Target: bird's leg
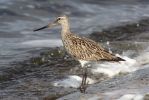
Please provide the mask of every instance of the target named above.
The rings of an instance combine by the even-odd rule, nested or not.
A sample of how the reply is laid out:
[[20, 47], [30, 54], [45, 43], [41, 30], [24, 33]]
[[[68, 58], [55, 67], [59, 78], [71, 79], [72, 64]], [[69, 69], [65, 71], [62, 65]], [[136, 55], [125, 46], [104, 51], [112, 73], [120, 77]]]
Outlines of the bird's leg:
[[83, 69], [83, 74], [82, 81], [80, 87], [80, 91], [81, 93], [85, 93], [85, 91], [87, 87], [86, 78], [87, 80], [87, 67], [86, 67], [84, 68]]

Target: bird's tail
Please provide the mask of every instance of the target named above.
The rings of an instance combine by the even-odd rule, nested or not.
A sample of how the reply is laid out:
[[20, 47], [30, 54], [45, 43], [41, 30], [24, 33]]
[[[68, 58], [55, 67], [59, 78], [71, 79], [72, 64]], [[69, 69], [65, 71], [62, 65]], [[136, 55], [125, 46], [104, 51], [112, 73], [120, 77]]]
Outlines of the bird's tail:
[[117, 57], [111, 60], [116, 61], [127, 61], [119, 57]]
[[120, 57], [118, 57], [115, 55], [106, 51], [102, 52], [103, 54], [103, 59], [100, 60], [109, 61], [115, 61], [116, 62], [120, 61], [124, 61], [126, 60]]
[[111, 61], [116, 62], [123, 61], [127, 61], [119, 57], [114, 57], [116, 58], [108, 59], [99, 59], [102, 61]]

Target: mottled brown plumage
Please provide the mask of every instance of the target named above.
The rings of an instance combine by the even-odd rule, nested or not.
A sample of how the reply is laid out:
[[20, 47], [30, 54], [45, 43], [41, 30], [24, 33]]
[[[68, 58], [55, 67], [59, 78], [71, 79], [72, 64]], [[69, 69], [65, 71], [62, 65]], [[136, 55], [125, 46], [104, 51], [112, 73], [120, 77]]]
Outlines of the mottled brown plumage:
[[111, 53], [110, 53], [101, 47], [99, 43], [97, 43], [94, 41], [90, 39], [83, 37], [78, 36], [75, 34], [70, 32], [68, 20], [69, 19], [65, 16], [57, 18], [60, 20], [58, 21], [62, 26], [62, 32], [61, 30], [62, 40], [64, 45], [68, 53], [78, 60], [93, 61], [98, 61], [102, 60], [107, 61], [125, 61], [122, 58], [118, 57]]
[[[99, 43], [97, 43], [94, 41], [90, 39], [83, 37], [81, 37], [71, 32], [70, 30], [67, 16], [61, 16], [63, 17], [59, 17], [52, 23], [50, 23], [50, 24], [35, 30], [33, 31], [36, 31], [46, 28], [54, 26], [60, 24], [62, 27], [61, 35], [62, 37], [63, 44], [68, 53], [74, 57], [75, 59], [79, 60], [82, 66], [83, 67], [84, 67], [86, 62], [91, 61], [117, 61], [115, 62], [120, 61], [125, 61], [125, 60], [121, 58], [114, 55], [115, 54], [110, 53], [101, 47]], [[81, 93], [82, 92], [85, 92], [86, 88], [87, 69], [85, 67], [85, 70], [82, 81], [80, 88]]]
[[92, 40], [89, 39], [84, 37], [80, 37], [71, 33], [67, 33], [63, 38], [64, 38], [63, 41], [65, 47], [69, 54], [70, 54], [75, 58], [80, 60], [93, 61], [98, 61], [102, 60], [107, 61], [125, 61], [119, 57], [116, 56], [111, 53], [110, 53], [101, 47], [100, 44], [97, 43]]
[[68, 17], [66, 16], [61, 16], [63, 17], [59, 17], [52, 23], [48, 24], [48, 25], [38, 29], [34, 30], [35, 31], [41, 30], [42, 29], [50, 27], [48, 28], [50, 28], [56, 25], [60, 24], [62, 26], [62, 30], [61, 33], [62, 39], [64, 46], [68, 53], [74, 57], [74, 58], [78, 60], [91, 61], [98, 61], [102, 60], [107, 61], [125, 61], [125, 60], [119, 57], [118, 57], [102, 48], [99, 43], [97, 43], [94, 41], [90, 39], [83, 37], [81, 37], [71, 32], [69, 26]]

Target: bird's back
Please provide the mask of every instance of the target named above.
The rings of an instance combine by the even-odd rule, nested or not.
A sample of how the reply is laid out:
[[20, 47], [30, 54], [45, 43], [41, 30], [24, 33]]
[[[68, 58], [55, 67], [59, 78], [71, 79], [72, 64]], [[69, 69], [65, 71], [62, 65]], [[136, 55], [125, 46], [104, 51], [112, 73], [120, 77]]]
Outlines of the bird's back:
[[84, 37], [80, 37], [74, 34], [70, 33], [71, 34], [67, 34], [64, 38], [63, 40], [64, 46], [68, 52], [70, 54], [75, 58], [80, 60], [93, 61], [98, 61], [102, 60], [107, 61], [125, 61], [125, 60], [121, 58], [114, 55], [115, 54], [110, 53], [101, 47], [100, 44], [99, 44], [92, 40]]

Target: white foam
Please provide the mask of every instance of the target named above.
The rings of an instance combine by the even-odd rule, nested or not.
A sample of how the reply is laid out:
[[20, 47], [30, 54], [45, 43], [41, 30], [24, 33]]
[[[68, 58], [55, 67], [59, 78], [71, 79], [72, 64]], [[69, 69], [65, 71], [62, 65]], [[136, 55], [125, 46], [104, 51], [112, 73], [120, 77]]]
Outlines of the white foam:
[[23, 42], [22, 41], [21, 45], [24, 45], [32, 47], [53, 47], [62, 46], [62, 41], [58, 39], [53, 39], [51, 40], [34, 40]]
[[126, 94], [122, 96], [118, 99], [116, 100], [143, 100], [143, 98], [144, 96], [140, 94]]
[[106, 74], [110, 77], [111, 77], [121, 72], [123, 73], [135, 71], [139, 68], [135, 66], [132, 66], [136, 64], [136, 60], [126, 57], [121, 57], [127, 61], [118, 62], [120, 63], [114, 62], [108, 62], [95, 64], [95, 68], [93, 69], [92, 70], [93, 73], [102, 73]]
[[[102, 95], [103, 95], [107, 98], [115, 98], [111, 100], [143, 100], [144, 96], [144, 95], [148, 93], [148, 89], [146, 92], [146, 87], [142, 88], [143, 87], [130, 88], [126, 88], [126, 87], [122, 89], [116, 89], [118, 90], [104, 92]], [[110, 100], [112, 99], [107, 99]]]
[[144, 52], [139, 55], [141, 56], [136, 57], [137, 62], [140, 66], [141, 65], [149, 64], [149, 52]]
[[[120, 73], [128, 73], [133, 72], [139, 69], [141, 69], [140, 65], [141, 66], [144, 66], [143, 68], [145, 67], [144, 65], [149, 63], [149, 57], [148, 59], [149, 53], [148, 51], [144, 52], [143, 52], [139, 54], [138, 55], [138, 56], [134, 58], [133, 59], [126, 56], [123, 56], [117, 55], [126, 60], [127, 61], [115, 62], [105, 62], [99, 63], [101, 62], [93, 64], [90, 70], [91, 72], [95, 74], [98, 73], [102, 73], [108, 75], [110, 77], [112, 77]], [[62, 80], [56, 81], [54, 82], [54, 86], [73, 87], [75, 87], [76, 88], [80, 86], [82, 79], [81, 77], [77, 76], [68, 76], [68, 78]], [[97, 80], [93, 80], [89, 78], [88, 77], [89, 84], [95, 83], [96, 81]], [[147, 67], [148, 67], [147, 65], [146, 68]]]
[[[111, 77], [115, 75], [120, 73], [121, 72], [130, 72], [135, 71], [139, 68], [135, 66], [132, 66], [136, 64], [136, 60], [126, 57], [121, 57], [127, 61], [117, 63], [113, 63], [112, 61], [112, 63], [108, 62], [96, 64], [92, 65], [96, 67], [91, 68], [91, 72], [94, 73], [102, 73], [106, 74], [110, 77]], [[68, 78], [61, 80], [60, 80], [53, 82], [53, 85], [56, 86], [68, 87], [72, 87], [76, 88], [80, 86], [82, 79], [81, 77], [73, 75], [74, 76], [68, 76]], [[96, 80], [92, 80], [91, 78], [87, 78], [87, 82], [89, 82], [89, 84], [92, 84], [96, 82]]]
[[[82, 79], [81, 77], [74, 75], [70, 76], [68, 76], [68, 78], [61, 80], [53, 82], [53, 85], [59, 87], [61, 86], [66, 88], [67, 87], [71, 87], [78, 88], [80, 86]], [[87, 78], [88, 85], [89, 84], [93, 84], [94, 82], [95, 81], [89, 78]]]

